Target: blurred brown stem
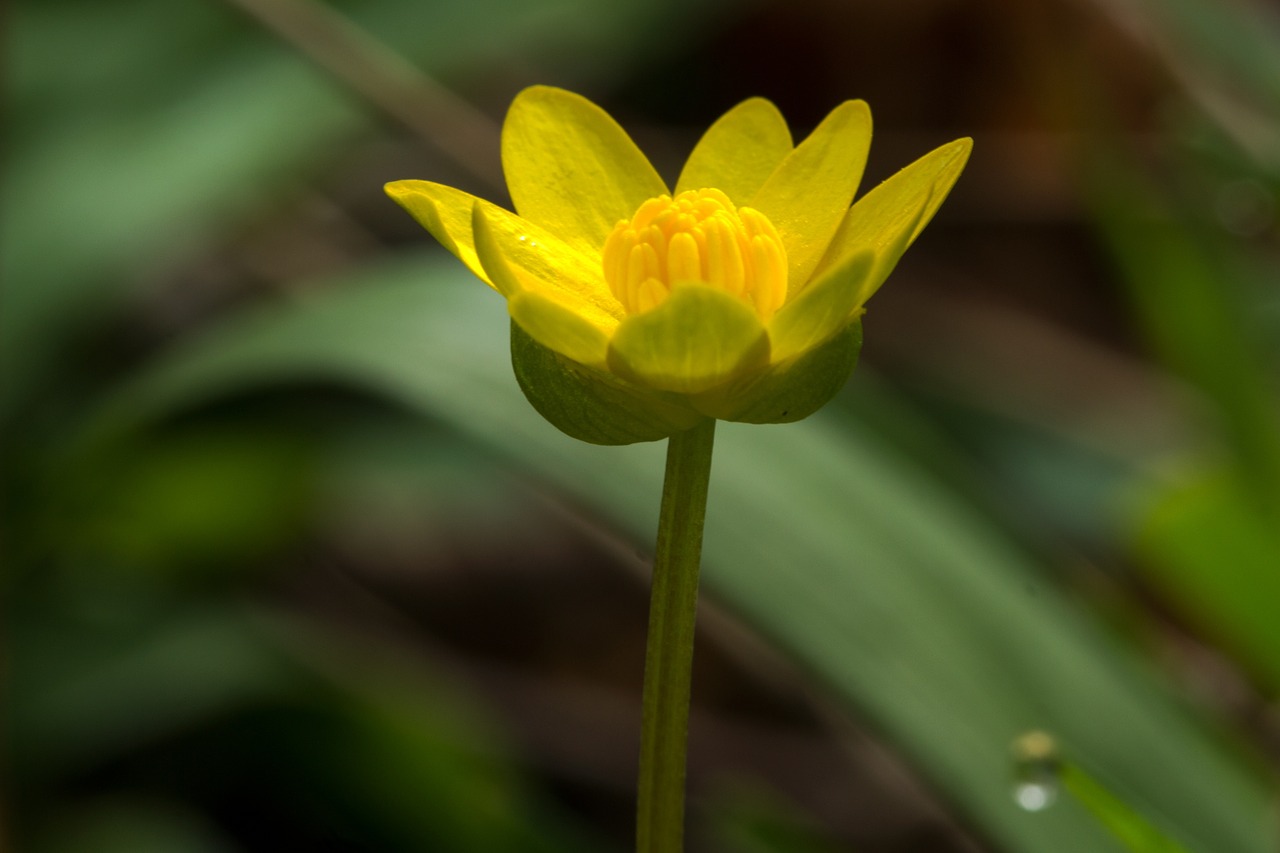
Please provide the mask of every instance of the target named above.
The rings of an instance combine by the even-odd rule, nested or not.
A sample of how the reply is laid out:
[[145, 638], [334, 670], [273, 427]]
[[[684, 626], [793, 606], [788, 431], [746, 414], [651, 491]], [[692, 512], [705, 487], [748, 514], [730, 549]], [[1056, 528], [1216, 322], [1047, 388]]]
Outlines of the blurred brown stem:
[[356, 94], [415, 133], [470, 174], [492, 186], [502, 187], [497, 173], [499, 128], [491, 118], [427, 75], [401, 55], [331, 7], [313, 0], [228, 0], [348, 87]]

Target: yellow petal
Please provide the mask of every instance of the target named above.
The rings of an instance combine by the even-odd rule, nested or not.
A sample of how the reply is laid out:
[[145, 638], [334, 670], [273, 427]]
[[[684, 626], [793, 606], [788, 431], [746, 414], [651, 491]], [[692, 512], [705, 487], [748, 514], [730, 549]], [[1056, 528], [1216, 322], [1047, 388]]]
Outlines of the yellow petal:
[[833, 110], [823, 121], [777, 168], [748, 204], [766, 215], [778, 231], [788, 255], [788, 293], [797, 292], [810, 277], [847, 212], [861, 178], [870, 144], [872, 124], [869, 108], [863, 101], [848, 101]]
[[746, 204], [755, 194], [792, 150], [792, 139], [784, 118], [772, 103], [762, 98], [752, 98], [737, 105], [714, 123], [699, 140], [684, 167], [676, 184], [675, 193], [706, 188], [717, 188], [723, 191], [738, 205]]
[[479, 261], [494, 286], [509, 298], [523, 291], [537, 292], [583, 317], [588, 322], [609, 333], [626, 312], [605, 285], [599, 264], [593, 262], [554, 236], [509, 213], [496, 209], [505, 216], [495, 216], [492, 210], [477, 204], [473, 211], [472, 231], [475, 251]]
[[868, 250], [846, 258], [842, 263], [829, 268], [780, 309], [769, 324], [772, 362], [782, 362], [819, 345], [848, 325], [859, 305], [858, 297], [875, 261], [875, 254]]
[[532, 291], [525, 291], [516, 294], [508, 300], [508, 310], [513, 320], [538, 343], [578, 363], [596, 368], [604, 368], [610, 338], [603, 330], [585, 319], [571, 308], [546, 295]]
[[502, 130], [502, 160], [507, 183], [516, 211], [591, 256], [598, 258], [607, 237], [619, 220], [630, 218], [642, 202], [668, 192], [666, 186], [647, 159], [617, 123], [596, 105], [578, 95], [553, 87], [535, 86], [521, 91], [509, 110]]
[[629, 317], [620, 324], [611, 342], [607, 361], [615, 373], [630, 381], [659, 390], [694, 393], [712, 388], [743, 372], [765, 364], [768, 359], [768, 338], [755, 312], [741, 300], [717, 288], [693, 283], [676, 285], [669, 297], [655, 309]]
[[383, 191], [408, 212], [446, 248], [460, 260], [476, 275], [492, 287], [502, 291], [490, 278], [477, 257], [472, 236], [472, 209], [478, 205], [500, 211], [501, 209], [470, 194], [444, 185], [418, 180], [403, 180], [386, 184]]
[[938, 148], [901, 170], [860, 199], [848, 213], [815, 274], [820, 276], [825, 269], [841, 264], [844, 259], [867, 249], [877, 254], [876, 267], [866, 281], [858, 304], [864, 303], [875, 292], [901, 256], [928, 223], [944, 200], [966, 164], [972, 147], [972, 139], [961, 138]]

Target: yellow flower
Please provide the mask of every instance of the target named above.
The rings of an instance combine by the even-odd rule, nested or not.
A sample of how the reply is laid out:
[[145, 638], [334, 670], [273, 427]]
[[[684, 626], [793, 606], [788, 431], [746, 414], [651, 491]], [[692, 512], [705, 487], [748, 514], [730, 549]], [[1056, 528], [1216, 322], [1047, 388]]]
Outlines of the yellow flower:
[[968, 160], [972, 140], [961, 139], [937, 148], [852, 204], [869, 149], [872, 119], [864, 101], [843, 102], [801, 143], [794, 146], [784, 118], [770, 102], [757, 98], [740, 103], [711, 126], [694, 149], [671, 191], [625, 132], [600, 107], [568, 91], [537, 85], [518, 94], [507, 115], [502, 134], [502, 163], [517, 215], [459, 190], [426, 181], [396, 181], [385, 190], [478, 276], [506, 298], [512, 321], [512, 358], [517, 379], [534, 408], [569, 435], [601, 445], [656, 440], [689, 428], [706, 417], [763, 424], [799, 420], [820, 408], [839, 390], [857, 362], [864, 305], [938, 208]]

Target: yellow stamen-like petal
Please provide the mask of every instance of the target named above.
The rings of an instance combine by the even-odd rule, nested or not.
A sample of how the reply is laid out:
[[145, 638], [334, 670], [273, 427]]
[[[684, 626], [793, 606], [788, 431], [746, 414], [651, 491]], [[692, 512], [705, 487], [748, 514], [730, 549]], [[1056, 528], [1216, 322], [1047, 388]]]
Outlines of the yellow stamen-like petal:
[[697, 241], [690, 232], [678, 232], [671, 237], [667, 250], [667, 278], [670, 282], [687, 281], [699, 281], [704, 279], [701, 256]]
[[[757, 281], [786, 282], [788, 273], [785, 255], [779, 242], [764, 235], [757, 235], [751, 239], [750, 250], [753, 271]], [[786, 287], [757, 286], [750, 294], [761, 317], [767, 320], [782, 305], [786, 298]]]
[[777, 232], [764, 214], [749, 208], [736, 208], [723, 192], [714, 188], [683, 192], [673, 199], [663, 195], [643, 202], [631, 219], [618, 222], [602, 249], [602, 272], [610, 289], [630, 314], [652, 310], [683, 283], [711, 284], [753, 306], [762, 321], [767, 321], [786, 299], [788, 274], [785, 250]]
[[655, 278], [648, 278], [639, 283], [635, 291], [635, 300], [639, 312], [648, 311], [655, 308], [667, 298], [668, 294], [667, 288]]
[[736, 296], [741, 296], [745, 289], [745, 262], [737, 244], [737, 239], [727, 218], [718, 215], [713, 217], [705, 226], [707, 249], [707, 281]]

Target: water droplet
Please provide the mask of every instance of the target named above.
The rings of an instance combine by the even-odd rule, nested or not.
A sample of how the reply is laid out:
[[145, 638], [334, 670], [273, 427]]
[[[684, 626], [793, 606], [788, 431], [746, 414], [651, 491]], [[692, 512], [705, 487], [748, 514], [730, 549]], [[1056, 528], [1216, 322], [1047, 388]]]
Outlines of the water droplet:
[[1015, 782], [1013, 792], [1014, 801], [1021, 808], [1029, 812], [1040, 812], [1050, 807], [1057, 800], [1059, 784], [1059, 774], [1061, 763], [1056, 744], [1051, 736], [1041, 731], [1032, 731], [1021, 736], [1013, 743]]
[[1033, 782], [1020, 782], [1015, 785], [1014, 792], [1014, 798], [1017, 805], [1029, 812], [1037, 812], [1047, 809], [1055, 801], [1057, 794], [1056, 785]]

